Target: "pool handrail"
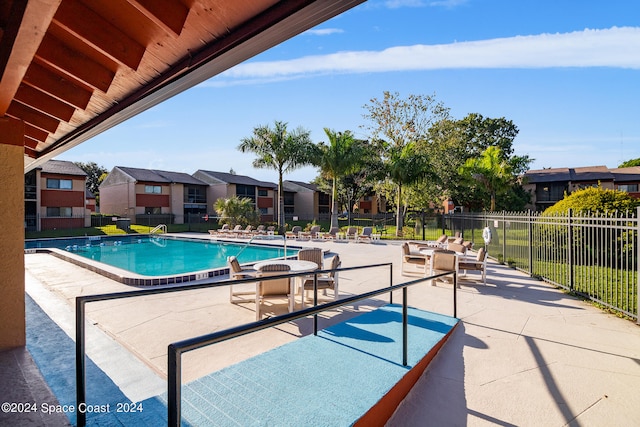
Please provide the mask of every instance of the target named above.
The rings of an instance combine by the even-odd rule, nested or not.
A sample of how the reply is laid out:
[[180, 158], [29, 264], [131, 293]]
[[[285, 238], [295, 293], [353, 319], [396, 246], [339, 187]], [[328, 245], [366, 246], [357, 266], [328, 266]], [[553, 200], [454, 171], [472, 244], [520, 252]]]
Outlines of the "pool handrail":
[[[352, 302], [389, 292], [390, 296], [390, 303], [393, 303], [393, 290], [403, 288], [403, 297], [407, 286], [447, 275], [452, 273], [444, 273], [419, 279], [393, 286], [393, 262], [367, 265], [325, 270], [314, 270], [314, 306], [285, 315], [263, 320], [245, 325], [238, 328], [256, 325], [262, 329], [313, 314], [314, 318], [314, 334], [317, 334], [317, 313]], [[86, 404], [86, 339], [85, 335], [86, 318], [85, 307], [87, 303], [183, 291], [225, 286], [255, 282], [255, 278], [250, 278], [185, 285], [154, 286], [154, 288], [114, 293], [87, 295], [76, 297], [75, 312], [76, 383], [76, 408], [81, 404]], [[383, 267], [390, 266], [389, 287], [370, 292], [349, 297], [317, 306], [317, 278], [319, 274], [335, 271], [347, 271], [368, 268]], [[82, 427], [86, 425], [86, 412], [77, 412], [77, 426]], [[278, 275], [269, 278], [273, 279], [289, 277], [308, 276], [309, 272]], [[454, 276], [454, 313], [455, 318], [457, 310], [456, 295], [457, 281], [455, 271]], [[169, 347], [183, 342], [170, 344]], [[171, 409], [169, 409], [169, 417], [171, 417]]]

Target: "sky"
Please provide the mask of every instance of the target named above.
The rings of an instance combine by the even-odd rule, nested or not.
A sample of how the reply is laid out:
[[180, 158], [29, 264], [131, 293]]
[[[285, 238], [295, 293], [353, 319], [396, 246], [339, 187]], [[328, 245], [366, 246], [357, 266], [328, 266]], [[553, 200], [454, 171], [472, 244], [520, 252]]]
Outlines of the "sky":
[[[403, 99], [411, 95], [430, 95], [449, 108], [453, 119], [461, 119], [471, 113], [511, 120], [520, 131], [513, 144], [516, 155], [532, 157], [531, 169], [605, 165], [612, 169], [624, 161], [640, 157], [640, 0], [370, 0], [154, 107], [56, 157], [60, 160], [94, 162], [110, 171], [115, 165], [193, 173], [199, 169], [235, 173], [270, 182], [277, 182], [276, 170], [253, 168], [254, 154], [240, 152], [237, 148], [243, 138], [252, 137], [254, 128], [283, 120], [291, 130], [301, 127], [309, 132], [313, 142], [327, 141], [324, 128], [340, 131], [350, 130], [356, 137], [366, 139], [369, 122], [363, 117], [372, 99], [382, 99], [384, 91], [397, 92]], [[309, 182], [319, 174], [316, 168], [306, 167], [286, 173], [285, 179]]]

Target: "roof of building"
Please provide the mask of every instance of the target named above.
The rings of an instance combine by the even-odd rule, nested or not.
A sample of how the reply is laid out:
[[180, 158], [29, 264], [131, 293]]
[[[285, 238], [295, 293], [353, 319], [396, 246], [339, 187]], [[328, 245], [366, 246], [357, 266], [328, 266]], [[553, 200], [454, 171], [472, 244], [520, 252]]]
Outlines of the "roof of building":
[[529, 170], [524, 175], [528, 183], [562, 182], [577, 181], [609, 181], [614, 180], [614, 174], [605, 166], [590, 166], [588, 167], [566, 168], [553, 168], [537, 170]]
[[117, 166], [115, 167], [139, 182], [173, 183], [196, 185], [207, 185], [206, 183], [198, 179], [187, 173], [157, 170]]
[[640, 166], [634, 166], [636, 167], [618, 168], [614, 168], [610, 170], [616, 182], [633, 181], [640, 181]]
[[41, 166], [41, 171], [45, 173], [59, 174], [68, 175], [87, 176], [87, 174], [78, 166], [72, 162], [68, 161], [56, 160], [49, 160]]
[[303, 182], [299, 181], [291, 181], [289, 180], [285, 182], [289, 182], [308, 189], [314, 191], [319, 191], [318, 187], [316, 184]]
[[203, 170], [199, 170], [195, 173], [200, 173], [206, 175], [215, 179], [223, 183], [233, 184], [250, 185], [269, 188], [277, 188], [276, 184], [269, 182], [260, 181], [253, 178], [247, 176], [234, 174], [230, 173], [211, 171]]

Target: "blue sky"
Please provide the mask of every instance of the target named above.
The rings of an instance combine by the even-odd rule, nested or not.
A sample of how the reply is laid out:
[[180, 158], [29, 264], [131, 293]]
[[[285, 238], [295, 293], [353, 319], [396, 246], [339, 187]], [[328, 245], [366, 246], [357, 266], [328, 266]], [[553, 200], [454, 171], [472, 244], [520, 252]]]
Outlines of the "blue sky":
[[[363, 106], [386, 91], [397, 92], [403, 97], [413, 94], [432, 95], [450, 109], [453, 118], [460, 119], [470, 113], [511, 119], [520, 131], [514, 143], [516, 154], [533, 157], [532, 169], [602, 165], [617, 167], [622, 161], [640, 157], [640, 2], [629, 0], [371, 0], [177, 96], [60, 155], [57, 159], [97, 163], [109, 170], [115, 166], [150, 168], [192, 173], [199, 169], [234, 172], [276, 183], [276, 171], [252, 168], [253, 155], [236, 150], [241, 138], [251, 136], [254, 127], [284, 120], [291, 129], [300, 126], [310, 131], [313, 142], [326, 141], [325, 127], [338, 131], [350, 130], [358, 137], [366, 138]], [[317, 169], [308, 167], [288, 173], [284, 179], [309, 181], [317, 176]]]

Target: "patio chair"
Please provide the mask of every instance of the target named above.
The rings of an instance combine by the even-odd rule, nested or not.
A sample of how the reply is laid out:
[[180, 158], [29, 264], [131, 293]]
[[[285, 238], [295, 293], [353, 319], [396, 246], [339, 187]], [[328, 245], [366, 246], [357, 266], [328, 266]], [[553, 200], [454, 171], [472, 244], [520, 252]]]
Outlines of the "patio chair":
[[[342, 262], [337, 254], [332, 259], [330, 266], [331, 271], [326, 274], [318, 275], [317, 280], [317, 289], [323, 289], [323, 295], [327, 294], [326, 289], [333, 289], [334, 300], [337, 300], [339, 295], [338, 276], [338, 271], [334, 271], [339, 268]], [[302, 308], [305, 308], [305, 299], [306, 297], [305, 292], [314, 290], [314, 280], [312, 275], [304, 280], [301, 291], [302, 295]]]
[[311, 261], [316, 263], [319, 269], [323, 269], [323, 254], [321, 248], [304, 248], [298, 251], [297, 258], [298, 260]]
[[267, 233], [265, 229], [265, 225], [260, 224], [256, 229], [251, 231], [250, 234], [253, 238], [253, 236], [262, 235], [266, 235]]
[[221, 228], [215, 230], [211, 229], [212, 230], [208, 230], [210, 235], [216, 237], [222, 236], [227, 234], [226, 233], [229, 231], [229, 225], [227, 224], [223, 224]]
[[[256, 321], [261, 320], [262, 316], [262, 304], [265, 300], [280, 299], [288, 299], [288, 312], [294, 311], [295, 300], [294, 299], [295, 296], [291, 285], [292, 282], [289, 277], [275, 279], [259, 280], [256, 284], [255, 300], [256, 308]], [[257, 271], [257, 278], [267, 278], [270, 276], [277, 276], [289, 273], [290, 267], [284, 264], [269, 264], [264, 266]]]
[[355, 241], [357, 242], [366, 241], [371, 242], [372, 240], [372, 227], [364, 227], [362, 233], [356, 235]]
[[346, 234], [346, 238], [347, 240], [352, 239], [356, 239], [358, 233], [357, 231], [357, 227], [348, 227]]
[[[458, 272], [458, 258], [455, 252], [447, 250], [441, 250], [433, 253], [430, 264], [430, 276], [447, 272]], [[445, 281], [442, 277], [437, 279], [433, 279], [431, 284], [434, 285], [436, 281]]]
[[480, 248], [477, 253], [476, 259], [461, 258], [458, 263], [458, 270], [464, 271], [465, 276], [468, 271], [477, 271], [481, 272], [482, 281], [485, 286], [486, 284], [486, 277], [487, 255], [485, 248]]
[[314, 239], [318, 238], [321, 227], [319, 225], [315, 225], [311, 227], [309, 231], [303, 231], [299, 233], [299, 239]]
[[336, 240], [337, 238], [337, 234], [340, 230], [339, 227], [331, 227], [329, 231], [321, 234], [322, 239], [327, 240]]
[[467, 247], [461, 244], [455, 243], [449, 243], [446, 248], [447, 250], [455, 252], [459, 254], [466, 255]]
[[236, 234], [237, 237], [245, 238], [250, 237], [253, 229], [253, 226], [251, 225], [247, 225], [245, 229], [240, 229]]
[[297, 239], [299, 235], [299, 234], [302, 230], [303, 229], [299, 226], [293, 226], [291, 230], [286, 232], [285, 235], [286, 238], [292, 238]]
[[[231, 280], [243, 279], [256, 276], [257, 272], [256, 270], [250, 267], [242, 267], [235, 256], [228, 256], [227, 261], [230, 271], [229, 275]], [[233, 285], [229, 285], [230, 295], [230, 302], [234, 304], [244, 302], [251, 302], [253, 299], [242, 298], [243, 295], [251, 295], [255, 294], [255, 291], [234, 291]]]
[[[408, 243], [404, 242], [401, 247], [402, 251], [401, 260], [401, 275], [408, 275], [404, 273], [414, 273], [412, 274], [420, 273], [425, 276], [426, 274], [429, 257], [423, 254], [417, 253], [411, 251]], [[411, 271], [407, 271], [406, 268], [407, 265], [413, 265], [414, 267]], [[416, 271], [416, 268], [420, 268], [422, 271]]]

